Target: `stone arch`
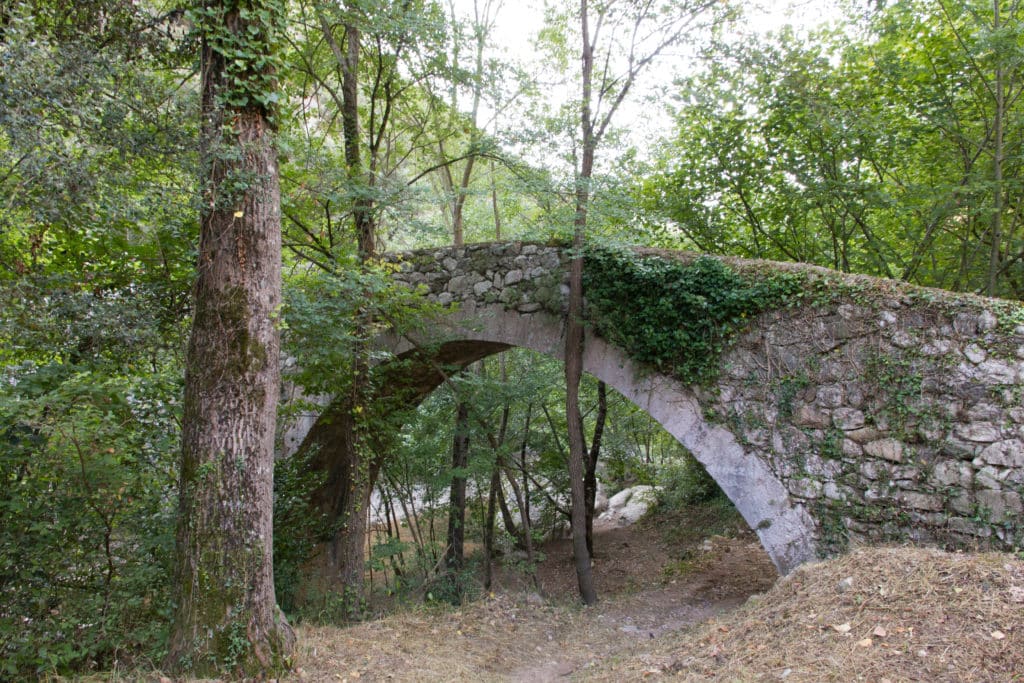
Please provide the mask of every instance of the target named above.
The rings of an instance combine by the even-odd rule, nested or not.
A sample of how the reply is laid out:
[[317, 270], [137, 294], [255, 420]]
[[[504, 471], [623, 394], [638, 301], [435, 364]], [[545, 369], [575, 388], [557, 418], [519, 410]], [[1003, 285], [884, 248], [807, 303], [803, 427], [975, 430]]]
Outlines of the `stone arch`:
[[[718, 378], [710, 387], [688, 386], [633, 363], [622, 349], [589, 335], [583, 366], [646, 411], [698, 458], [736, 505], [782, 573], [817, 555], [840, 552], [851, 543], [910, 542], [959, 547], [1019, 548], [1024, 534], [1024, 311], [1022, 304], [954, 294], [803, 265], [729, 259], [726, 264], [754, 281], [782, 273], [800, 280], [805, 290], [785, 305], [761, 313], [733, 338], [718, 363]], [[567, 286], [566, 253], [558, 246], [509, 242], [386, 254], [384, 260], [396, 283], [416, 289], [437, 305], [457, 304], [458, 311], [440, 314], [418, 358], [408, 340], [381, 339], [382, 346], [415, 362], [392, 366], [394, 389], [412, 389], [413, 402], [441, 383], [440, 365], [459, 366], [515, 345], [561, 359]], [[345, 481], [335, 442], [343, 436], [344, 405], [328, 406], [303, 441], [302, 448], [324, 453], [315, 466], [327, 465], [332, 486]], [[640, 249], [628, 258], [694, 261], [696, 254]], [[332, 508], [341, 488], [326, 486], [317, 494]]]
[[[583, 360], [584, 371], [605, 382], [655, 419], [698, 459], [722, 489], [760, 539], [762, 545], [780, 572], [784, 574], [816, 556], [815, 524], [806, 510], [791, 499], [785, 486], [761, 459], [747, 453], [730, 430], [706, 420], [701, 406], [693, 393], [674, 379], [644, 370], [621, 350], [593, 335], [587, 336]], [[417, 384], [419, 394], [424, 396], [444, 380], [432, 368], [439, 362], [458, 367], [514, 346], [528, 349], [560, 360], [564, 358], [563, 322], [560, 318], [542, 311], [523, 313], [498, 305], [475, 306], [471, 303], [444, 320], [438, 332], [446, 341], [430, 347], [438, 359], [432, 367], [424, 366]], [[417, 345], [407, 340], [388, 338], [381, 342], [401, 358], [418, 353]]]

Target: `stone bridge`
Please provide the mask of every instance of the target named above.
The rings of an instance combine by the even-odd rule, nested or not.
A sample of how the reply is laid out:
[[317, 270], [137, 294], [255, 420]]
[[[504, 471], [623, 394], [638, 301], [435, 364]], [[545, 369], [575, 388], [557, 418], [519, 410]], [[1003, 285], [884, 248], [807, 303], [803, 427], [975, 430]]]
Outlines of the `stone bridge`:
[[[1016, 303], [955, 294], [806, 266], [726, 259], [726, 265], [746, 278], [763, 278], [774, 271], [800, 274], [808, 293], [752, 318], [721, 355], [716, 380], [692, 386], [633, 361], [626, 352], [588, 330], [583, 368], [636, 403], [694, 454], [737, 507], [783, 574], [810, 559], [835, 553], [851, 543], [910, 542], [952, 546], [1014, 548], [1024, 543], [1024, 307]], [[566, 257], [562, 248], [525, 243], [493, 243], [386, 255], [395, 268], [395, 278], [443, 304], [454, 304], [454, 311], [438, 322], [433, 352], [441, 363], [460, 366], [517, 345], [560, 359], [563, 353]], [[423, 395], [443, 381], [433, 362], [423, 364], [419, 379]], [[635, 250], [636, 258], [694, 260], [696, 254]], [[388, 339], [384, 343], [399, 356], [413, 348], [408, 340]]]

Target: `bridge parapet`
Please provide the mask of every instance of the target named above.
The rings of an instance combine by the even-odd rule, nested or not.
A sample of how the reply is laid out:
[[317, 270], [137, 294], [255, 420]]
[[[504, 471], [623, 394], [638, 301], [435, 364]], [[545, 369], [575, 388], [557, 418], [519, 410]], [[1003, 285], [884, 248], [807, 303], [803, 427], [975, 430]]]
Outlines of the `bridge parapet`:
[[563, 312], [568, 291], [564, 249], [532, 243], [514, 242], [499, 242], [408, 252], [389, 253], [383, 258], [396, 267], [395, 279], [412, 287], [423, 286], [430, 298], [443, 305], [455, 303], [477, 306], [499, 303], [507, 308], [528, 314], [543, 310], [550, 312]]

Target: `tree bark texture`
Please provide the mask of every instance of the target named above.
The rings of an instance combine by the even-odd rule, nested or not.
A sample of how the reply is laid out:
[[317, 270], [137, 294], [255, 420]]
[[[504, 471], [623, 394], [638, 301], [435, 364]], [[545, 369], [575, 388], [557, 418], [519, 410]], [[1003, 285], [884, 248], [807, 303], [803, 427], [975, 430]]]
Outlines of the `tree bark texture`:
[[[272, 566], [273, 450], [279, 383], [279, 336], [274, 319], [281, 300], [280, 197], [276, 151], [266, 111], [259, 107], [230, 108], [223, 98], [227, 85], [225, 60], [205, 34], [202, 53], [202, 153], [207, 175], [202, 209], [197, 282], [195, 286], [193, 327], [187, 351], [174, 596], [174, 618], [165, 668], [205, 675], [228, 671], [259, 677], [285, 668], [294, 646], [295, 636], [276, 604]], [[234, 5], [223, 13], [224, 24], [211, 29], [241, 34], [249, 28]]]
[[323, 516], [325, 537], [318, 539], [324, 543], [321, 553], [319, 576], [309, 577], [317, 584], [315, 593], [333, 591], [342, 595], [350, 613], [359, 609], [363, 594], [366, 535], [366, 515], [371, 494], [380, 470], [380, 458], [367, 456], [355, 441], [360, 440], [350, 401], [341, 401], [331, 407], [319, 427], [310, 433], [299, 452], [310, 454], [306, 467], [311, 471], [325, 473], [324, 481], [311, 495], [311, 512]]
[[468, 465], [469, 441], [469, 406], [464, 400], [457, 403], [452, 453], [452, 465], [454, 472], [451, 480], [449, 505], [450, 509], [448, 528], [448, 542], [446, 556], [446, 565], [449, 570], [460, 571], [464, 561], [464, 535], [466, 496], [466, 483], [465, 470]]
[[587, 19], [588, 7], [587, 0], [581, 0], [581, 23], [583, 42], [582, 66], [583, 70], [582, 125], [582, 156], [576, 191], [576, 212], [573, 237], [573, 251], [570, 269], [565, 351], [566, 411], [569, 450], [568, 467], [570, 478], [571, 504], [571, 525], [575, 565], [581, 598], [587, 604], [594, 604], [597, 599], [586, 535], [585, 461], [587, 457], [582, 415], [579, 403], [579, 390], [582, 373], [583, 337], [583, 287], [582, 283], [584, 238], [589, 198], [589, 184], [592, 174], [595, 146], [591, 115], [591, 86], [593, 63], [593, 52], [590, 42]]
[[465, 471], [468, 465], [469, 443], [469, 406], [464, 400], [457, 402], [452, 449], [452, 462], [453, 474], [451, 479], [445, 564], [452, 593], [452, 602], [458, 605], [461, 601], [458, 573], [463, 569], [464, 561], [465, 518], [466, 502], [466, 480]]
[[584, 487], [586, 499], [586, 538], [588, 551], [592, 558], [594, 554], [593, 539], [593, 526], [597, 487], [597, 480], [596, 473], [607, 415], [607, 387], [605, 383], [598, 381], [598, 407], [593, 436], [587, 460], [584, 481]]

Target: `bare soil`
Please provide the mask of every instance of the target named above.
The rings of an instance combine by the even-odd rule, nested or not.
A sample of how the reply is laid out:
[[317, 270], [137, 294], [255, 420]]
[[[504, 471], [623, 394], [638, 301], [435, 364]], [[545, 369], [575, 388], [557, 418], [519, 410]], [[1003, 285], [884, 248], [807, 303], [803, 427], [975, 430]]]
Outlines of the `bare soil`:
[[744, 602], [749, 595], [767, 590], [778, 578], [775, 569], [750, 531], [704, 539], [692, 533], [680, 544], [680, 537], [657, 527], [682, 522], [662, 518], [623, 528], [595, 529], [595, 576], [600, 599], [595, 607], [581, 607], [578, 601], [570, 540], [557, 540], [544, 544], [535, 587], [530, 578], [508, 568], [497, 572], [494, 588], [485, 598], [457, 609], [423, 607], [350, 628], [304, 627], [300, 629], [300, 654], [294, 680], [333, 681], [552, 681], [570, 677], [590, 679], [611, 661], [631, 661], [657, 641], [678, 638], [679, 633]]

